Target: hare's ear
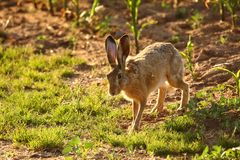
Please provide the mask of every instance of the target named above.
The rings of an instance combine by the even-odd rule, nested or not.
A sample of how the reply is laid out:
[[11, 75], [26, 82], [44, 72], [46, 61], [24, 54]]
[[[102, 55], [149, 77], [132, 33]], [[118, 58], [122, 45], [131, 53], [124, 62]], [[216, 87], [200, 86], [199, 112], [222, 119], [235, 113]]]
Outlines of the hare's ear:
[[105, 49], [107, 53], [108, 60], [111, 66], [111, 67], [115, 67], [117, 65], [116, 62], [117, 50], [117, 46], [115, 41], [113, 37], [112, 36], [108, 36], [105, 41]]
[[120, 38], [118, 51], [117, 58], [118, 62], [122, 70], [123, 69], [124, 71], [125, 67], [125, 63], [130, 51], [130, 42], [129, 37], [128, 35], [124, 35]]

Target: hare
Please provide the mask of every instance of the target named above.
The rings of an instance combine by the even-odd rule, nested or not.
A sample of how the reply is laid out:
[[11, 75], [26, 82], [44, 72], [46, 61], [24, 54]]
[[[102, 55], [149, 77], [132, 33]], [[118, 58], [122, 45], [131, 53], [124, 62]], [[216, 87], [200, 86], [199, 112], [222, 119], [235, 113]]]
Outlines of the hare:
[[148, 46], [138, 54], [133, 57], [128, 57], [130, 50], [130, 41], [128, 35], [124, 35], [120, 38], [118, 46], [112, 36], [108, 36], [105, 41], [105, 47], [107, 55], [108, 60], [112, 69], [112, 70], [107, 76], [109, 84], [109, 93], [113, 96], [119, 94], [122, 90], [126, 97], [132, 101], [133, 118], [132, 125], [129, 131], [138, 130], [142, 114], [144, 109], [146, 105], [147, 99], [151, 92], [158, 89], [158, 94], [157, 103], [151, 111], [156, 111], [161, 112], [163, 109], [163, 105], [167, 89], [169, 85], [182, 90], [181, 104], [180, 109], [185, 109], [189, 99], [189, 87], [187, 83], [185, 83], [183, 79], [184, 67], [181, 55], [180, 55], [175, 47], [170, 43], [162, 43], [158, 42]]

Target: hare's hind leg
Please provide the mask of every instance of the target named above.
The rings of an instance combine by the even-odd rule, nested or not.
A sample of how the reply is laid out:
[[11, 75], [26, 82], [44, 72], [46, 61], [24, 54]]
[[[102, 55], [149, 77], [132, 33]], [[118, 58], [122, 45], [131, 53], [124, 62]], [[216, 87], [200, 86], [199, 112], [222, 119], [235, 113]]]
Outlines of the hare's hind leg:
[[157, 111], [160, 113], [163, 109], [163, 105], [165, 98], [167, 89], [164, 87], [160, 87], [158, 90], [158, 95], [157, 102], [153, 109], [152, 108], [151, 113]]
[[168, 79], [169, 84], [174, 87], [176, 88], [180, 88], [182, 91], [181, 104], [180, 108], [185, 109], [186, 109], [186, 105], [188, 104], [189, 98], [189, 85], [183, 81], [183, 77], [178, 75], [171, 75], [167, 77]]

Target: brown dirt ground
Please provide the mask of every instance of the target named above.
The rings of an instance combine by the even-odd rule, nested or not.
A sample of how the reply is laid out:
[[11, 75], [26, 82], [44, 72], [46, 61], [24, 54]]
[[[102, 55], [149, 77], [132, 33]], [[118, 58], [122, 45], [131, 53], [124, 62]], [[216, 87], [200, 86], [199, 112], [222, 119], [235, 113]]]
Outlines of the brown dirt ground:
[[[157, 24], [150, 26], [143, 30], [141, 37], [140, 44], [141, 49], [154, 42], [159, 41], [170, 41], [182, 52], [185, 48], [189, 35], [191, 35], [194, 46], [193, 56], [196, 67], [197, 78], [194, 82], [189, 74], [186, 70], [186, 81], [191, 84], [191, 95], [194, 95], [196, 91], [206, 87], [210, 87], [221, 83], [234, 84], [234, 82], [229, 75], [220, 71], [209, 71], [215, 65], [223, 64], [229, 69], [235, 72], [240, 69], [240, 28], [232, 30], [230, 23], [230, 17], [228, 14], [226, 22], [220, 22], [220, 17], [216, 11], [206, 9], [203, 5], [190, 2], [181, 2], [178, 7], [188, 7], [187, 14], [182, 18], [176, 18], [174, 8], [167, 9], [161, 8], [161, 1], [155, 0], [143, 0], [139, 10], [139, 23], [143, 22], [149, 19], [157, 20]], [[85, 86], [94, 83], [106, 86], [105, 74], [111, 69], [108, 65], [104, 49], [104, 38], [90, 28], [73, 28], [70, 22], [66, 22], [60, 12], [57, 12], [55, 16], [51, 16], [48, 12], [40, 9], [35, 10], [33, 6], [29, 1], [25, 1], [18, 7], [15, 0], [1, 0], [0, 5], [0, 25], [4, 24], [9, 19], [9, 24], [5, 30], [0, 30], [0, 37], [4, 40], [3, 44], [6, 46], [15, 45], [30, 45], [35, 46], [36, 52], [40, 51], [48, 54], [58, 52], [64, 49], [72, 49], [74, 54], [85, 59], [87, 64], [76, 67], [76, 76], [70, 80], [72, 85], [79, 84]], [[129, 19], [128, 11], [125, 5], [122, 1], [115, 1], [103, 0], [104, 9], [101, 13], [97, 13], [96, 16], [107, 15], [111, 15], [112, 19], [110, 26], [113, 28], [112, 35], [123, 32], [131, 34], [126, 24]], [[11, 159], [65, 159], [57, 152], [42, 152], [30, 151], [23, 147], [18, 147], [9, 142], [4, 141], [0, 141], [0, 158], [15, 157]], [[193, 30], [187, 20], [195, 10], [199, 10], [202, 14], [204, 19], [199, 28]], [[120, 147], [114, 150], [123, 159], [142, 159], [143, 156], [146, 159], [150, 159], [143, 150], [132, 154], [129, 158], [126, 152], [128, 152]], [[179, 100], [179, 90], [172, 96], [166, 98], [167, 103]], [[82, 10], [90, 7], [91, 3], [86, 0], [81, 3]], [[227, 37], [227, 42], [222, 45], [219, 41], [221, 35]], [[151, 117], [144, 115], [143, 121], [154, 123], [155, 120], [151, 120]], [[177, 43], [172, 40], [172, 35], [177, 35], [181, 38]], [[36, 39], [39, 35], [44, 35], [48, 38], [44, 41]], [[72, 45], [69, 39], [73, 37], [77, 39], [76, 44]], [[107, 145], [104, 152], [111, 152], [111, 147]], [[235, 93], [229, 92], [225, 95], [231, 97]], [[152, 104], [153, 98], [150, 98], [149, 106]], [[131, 37], [132, 41], [133, 44], [133, 37]], [[40, 45], [44, 47], [39, 48]], [[130, 124], [130, 122], [125, 123]]]

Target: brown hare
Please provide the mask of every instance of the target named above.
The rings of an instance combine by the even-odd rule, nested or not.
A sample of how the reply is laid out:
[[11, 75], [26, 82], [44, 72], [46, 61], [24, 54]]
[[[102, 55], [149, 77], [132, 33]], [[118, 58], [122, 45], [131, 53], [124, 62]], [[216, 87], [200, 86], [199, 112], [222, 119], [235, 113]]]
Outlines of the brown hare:
[[176, 88], [180, 88], [182, 91], [181, 105], [180, 108], [185, 109], [189, 99], [189, 87], [187, 83], [185, 83], [183, 79], [184, 67], [181, 55], [179, 54], [177, 50], [172, 44], [168, 43], [155, 43], [148, 46], [137, 55], [136, 56], [127, 58], [129, 54], [130, 50], [130, 41], [128, 35], [124, 35], [120, 38], [118, 46], [112, 36], [107, 36], [105, 43], [105, 47], [107, 54], [108, 60], [112, 68], [112, 70], [107, 76], [109, 84], [109, 91], [110, 95], [118, 95], [122, 90], [124, 94], [128, 99], [132, 100], [133, 114], [133, 119], [131, 128], [130, 132], [134, 130], [138, 130], [140, 122], [141, 117], [147, 101], [147, 99], [151, 92], [158, 89], [158, 96], [157, 103], [152, 111], [156, 111], [161, 112], [163, 109], [163, 104], [168, 85], [170, 85]]

